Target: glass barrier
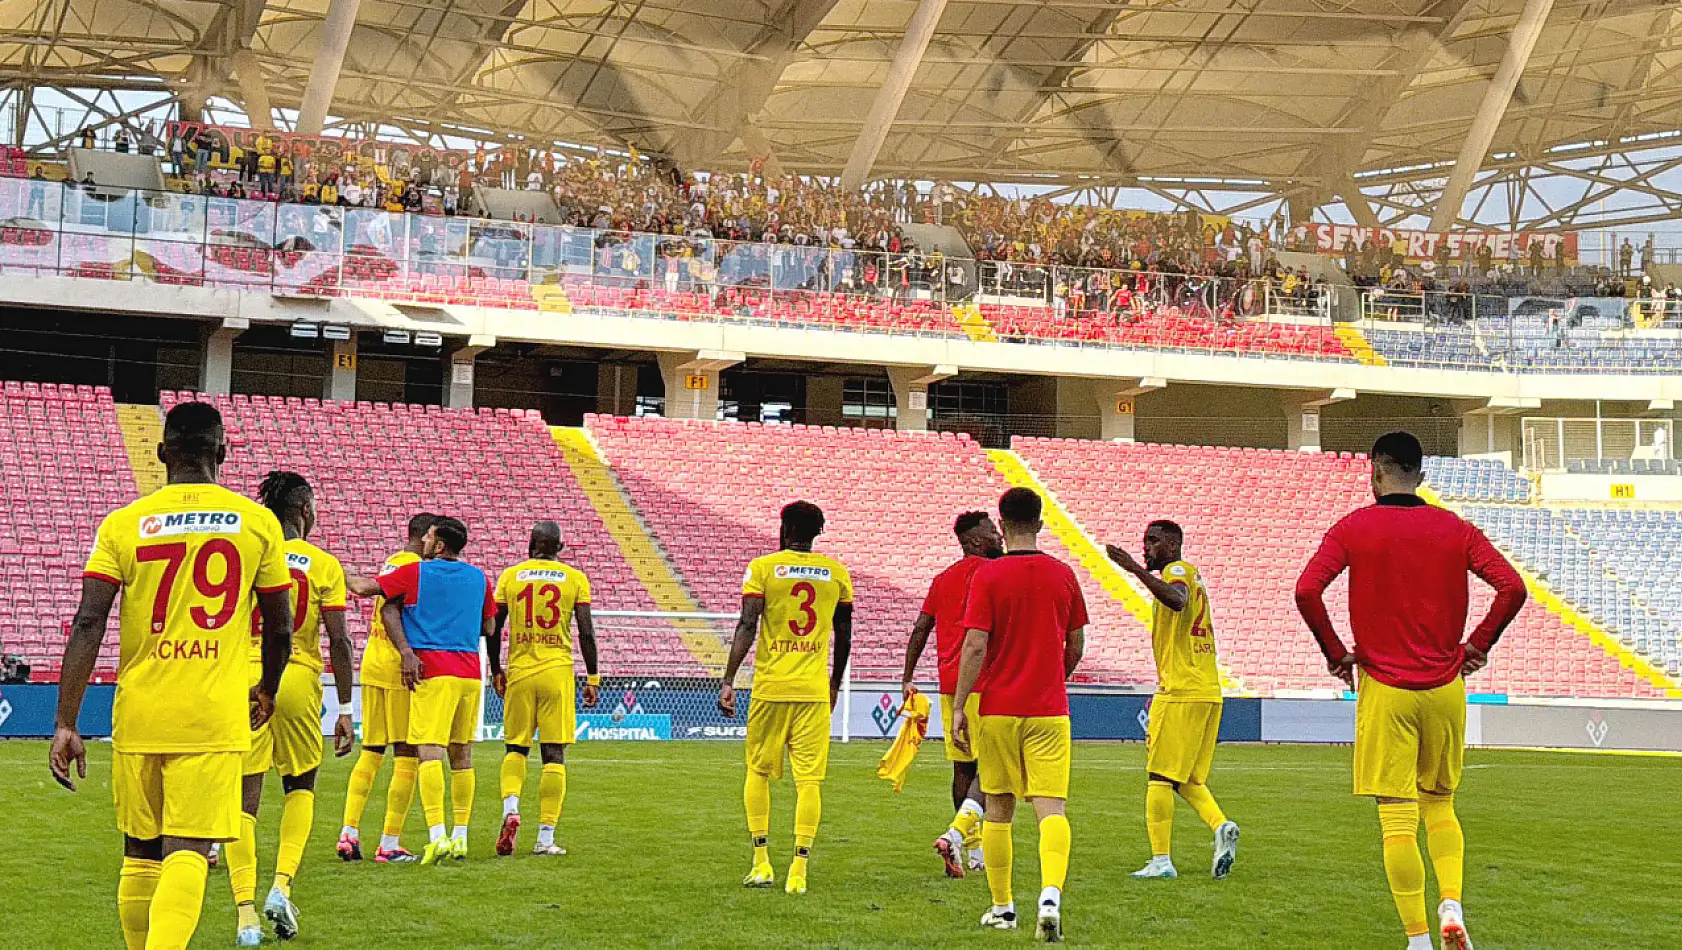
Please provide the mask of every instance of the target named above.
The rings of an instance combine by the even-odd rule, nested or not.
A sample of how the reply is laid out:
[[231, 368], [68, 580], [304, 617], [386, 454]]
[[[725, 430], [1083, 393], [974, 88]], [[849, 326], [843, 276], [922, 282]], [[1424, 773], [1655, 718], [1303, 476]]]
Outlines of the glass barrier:
[[[1675, 371], [1682, 357], [1682, 298], [1623, 300], [1476, 295], [1341, 287], [1287, 277], [1281, 281], [946, 258], [937, 253], [892, 254], [875, 251], [629, 232], [169, 193], [155, 193], [18, 179], [0, 179], [0, 271], [247, 288], [303, 296], [371, 295], [398, 301], [544, 309], [560, 304], [679, 319], [1012, 341], [1057, 346], [1150, 349], [1512, 371]], [[1355, 322], [1367, 349], [1336, 334], [1339, 322]]]

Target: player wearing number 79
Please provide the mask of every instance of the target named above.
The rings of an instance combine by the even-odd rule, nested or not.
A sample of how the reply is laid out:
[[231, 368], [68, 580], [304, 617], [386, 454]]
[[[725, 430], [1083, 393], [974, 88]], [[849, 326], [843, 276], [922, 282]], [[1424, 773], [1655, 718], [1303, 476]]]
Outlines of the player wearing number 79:
[[[728, 718], [736, 716], [735, 678], [757, 636], [755, 668], [747, 719], [745, 804], [754, 860], [744, 886], [769, 887], [775, 882], [768, 851], [771, 778], [781, 778], [785, 749], [791, 764], [796, 788], [795, 853], [784, 888], [790, 895], [806, 892], [808, 860], [821, 815], [821, 785], [827, 770], [831, 713], [850, 654], [854, 592], [848, 571], [838, 560], [812, 551], [813, 540], [824, 530], [823, 511], [809, 502], [797, 501], [781, 509], [781, 551], [752, 560], [744, 577], [741, 609], [718, 699], [719, 710]], [[833, 664], [827, 663], [832, 632], [834, 639]]]
[[[81, 601], [65, 651], [50, 766], [54, 779], [74, 792], [71, 768], [86, 779], [86, 755], [77, 727], [79, 711], [117, 593], [121, 590], [120, 659], [112, 717], [112, 787], [117, 827], [124, 836], [124, 856], [117, 893], [117, 913], [128, 950], [187, 947], [202, 911], [211, 843], [233, 841], [240, 833], [240, 765], [255, 729], [268, 721], [291, 649], [290, 578], [281, 526], [270, 511], [215, 484], [228, 449], [220, 413], [207, 403], [182, 403], [168, 412], [158, 454], [168, 473], [165, 487], [105, 517], [84, 571]], [[253, 610], [261, 611], [260, 671], [254, 688], [248, 680]]]

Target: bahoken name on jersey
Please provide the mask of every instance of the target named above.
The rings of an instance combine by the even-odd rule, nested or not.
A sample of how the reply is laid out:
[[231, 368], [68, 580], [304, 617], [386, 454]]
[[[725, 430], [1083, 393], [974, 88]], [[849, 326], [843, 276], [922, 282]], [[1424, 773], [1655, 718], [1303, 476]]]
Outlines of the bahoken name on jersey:
[[799, 565], [776, 565], [775, 570], [775, 576], [780, 579], [785, 578], [827, 581], [831, 580], [831, 571], [828, 567]]
[[184, 512], [148, 515], [140, 520], [138, 528], [142, 539], [173, 535], [211, 533], [224, 534], [236, 534], [240, 532], [242, 522], [240, 513], [232, 511], [190, 511]]

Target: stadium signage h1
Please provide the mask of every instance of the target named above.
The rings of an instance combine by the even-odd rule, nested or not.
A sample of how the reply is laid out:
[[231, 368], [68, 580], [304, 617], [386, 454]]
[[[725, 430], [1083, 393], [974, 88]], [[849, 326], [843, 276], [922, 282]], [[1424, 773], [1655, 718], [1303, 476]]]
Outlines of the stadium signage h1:
[[1517, 232], [1434, 232], [1318, 223], [1298, 226], [1295, 233], [1299, 246], [1312, 238], [1316, 252], [1329, 255], [1341, 255], [1351, 248], [1358, 250], [1370, 246], [1393, 249], [1412, 262], [1438, 259], [1440, 249], [1446, 247], [1448, 260], [1456, 262], [1476, 261], [1479, 248], [1488, 246], [1493, 263], [1504, 263], [1516, 256], [1522, 261], [1529, 261], [1531, 245], [1540, 243], [1544, 258], [1552, 264], [1562, 243], [1567, 263], [1574, 264], [1578, 261], [1578, 238], [1576, 233], [1535, 231]]

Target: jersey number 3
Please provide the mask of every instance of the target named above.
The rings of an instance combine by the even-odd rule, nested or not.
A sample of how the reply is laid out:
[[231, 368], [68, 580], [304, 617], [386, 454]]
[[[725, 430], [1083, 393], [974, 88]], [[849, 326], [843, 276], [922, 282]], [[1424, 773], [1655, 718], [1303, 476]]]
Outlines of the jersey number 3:
[[815, 588], [810, 582], [802, 581], [795, 584], [791, 589], [790, 594], [802, 600], [797, 606], [802, 615], [800, 619], [787, 621], [790, 630], [796, 637], [808, 637], [816, 627], [818, 618], [813, 606], [817, 596]]
[[[516, 596], [516, 600], [524, 605], [526, 624], [544, 630], [555, 629], [560, 623], [562, 616], [559, 605], [562, 595], [560, 588], [554, 584], [545, 584], [536, 587], [524, 586]], [[534, 601], [539, 595], [547, 599], [540, 613], [534, 610]]]

